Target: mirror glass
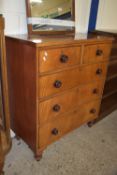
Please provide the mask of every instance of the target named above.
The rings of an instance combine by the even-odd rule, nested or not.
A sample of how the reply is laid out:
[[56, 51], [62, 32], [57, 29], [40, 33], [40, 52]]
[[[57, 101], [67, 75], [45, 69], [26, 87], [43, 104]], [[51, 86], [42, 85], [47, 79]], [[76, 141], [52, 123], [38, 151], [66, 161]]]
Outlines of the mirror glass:
[[30, 2], [30, 8], [31, 18], [28, 19], [28, 24], [32, 24], [32, 30], [35, 31], [49, 31], [56, 30], [54, 31], [69, 30], [73, 30], [75, 23], [73, 20], [73, 0], [29, 0]]

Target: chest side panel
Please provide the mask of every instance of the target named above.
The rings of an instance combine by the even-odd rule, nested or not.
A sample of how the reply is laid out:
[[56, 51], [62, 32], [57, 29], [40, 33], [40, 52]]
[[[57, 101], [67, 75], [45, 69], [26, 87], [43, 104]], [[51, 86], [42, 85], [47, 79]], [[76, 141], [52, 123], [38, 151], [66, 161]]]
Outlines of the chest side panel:
[[13, 40], [8, 38], [6, 38], [7, 56], [7, 62], [8, 76], [9, 84], [10, 104], [11, 122], [11, 126], [14, 132], [28, 143], [32, 149], [35, 149], [36, 139], [36, 48], [20, 41]]

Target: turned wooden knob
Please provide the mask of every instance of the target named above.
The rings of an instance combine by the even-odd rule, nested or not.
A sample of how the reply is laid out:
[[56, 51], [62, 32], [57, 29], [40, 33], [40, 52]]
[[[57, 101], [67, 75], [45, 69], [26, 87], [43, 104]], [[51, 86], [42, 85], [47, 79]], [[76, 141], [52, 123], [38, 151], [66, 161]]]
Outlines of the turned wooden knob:
[[97, 69], [96, 73], [97, 75], [101, 75], [103, 71], [102, 70], [100, 67], [99, 69]]
[[96, 88], [94, 89], [93, 90], [93, 94], [98, 94], [99, 92], [100, 91]]
[[91, 115], [92, 114], [95, 114], [96, 113], [96, 109], [94, 108], [90, 110]]
[[60, 88], [62, 86], [62, 82], [58, 80], [56, 80], [54, 84], [55, 89], [56, 88]]
[[53, 111], [55, 112], [59, 112], [60, 110], [60, 105], [56, 104], [55, 106], [54, 104]]
[[63, 54], [62, 56], [61, 54], [60, 60], [62, 63], [66, 63], [68, 61], [69, 57], [68, 56]]
[[103, 51], [99, 49], [96, 51], [96, 56], [101, 56], [103, 53]]
[[54, 128], [51, 133], [54, 135], [58, 135], [58, 129]]

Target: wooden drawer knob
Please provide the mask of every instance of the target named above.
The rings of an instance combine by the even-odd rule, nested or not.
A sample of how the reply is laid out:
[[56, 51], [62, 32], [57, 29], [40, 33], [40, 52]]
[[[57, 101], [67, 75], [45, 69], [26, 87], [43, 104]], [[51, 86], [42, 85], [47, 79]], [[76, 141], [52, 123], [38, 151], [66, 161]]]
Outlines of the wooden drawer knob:
[[55, 106], [54, 104], [53, 111], [55, 112], [59, 112], [60, 110], [60, 105], [56, 104]]
[[101, 75], [103, 71], [102, 70], [100, 67], [99, 69], [97, 69], [96, 73], [97, 75]]
[[58, 135], [58, 129], [55, 128], [51, 131], [52, 135]]
[[66, 55], [61, 55], [60, 59], [61, 63], [65, 63], [68, 62], [68, 58], [70, 58]]
[[96, 112], [96, 108], [95, 110], [94, 108], [90, 110], [91, 115], [92, 114], [95, 114]]
[[96, 51], [96, 56], [100, 56], [103, 55], [103, 51], [99, 49]]
[[56, 88], [60, 88], [62, 86], [62, 82], [58, 80], [56, 80], [54, 84], [55, 89]]
[[93, 90], [93, 94], [98, 94], [99, 92], [100, 91], [96, 88], [94, 89]]

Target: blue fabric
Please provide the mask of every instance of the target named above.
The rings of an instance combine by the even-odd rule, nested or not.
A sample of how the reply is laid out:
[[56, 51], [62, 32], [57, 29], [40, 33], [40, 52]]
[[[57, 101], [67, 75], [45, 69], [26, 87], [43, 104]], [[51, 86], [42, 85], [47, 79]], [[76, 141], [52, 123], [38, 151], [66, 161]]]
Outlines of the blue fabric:
[[99, 4], [99, 0], [92, 0], [91, 5], [90, 15], [89, 20], [89, 24], [88, 31], [92, 31], [95, 30], [97, 18], [98, 8]]

